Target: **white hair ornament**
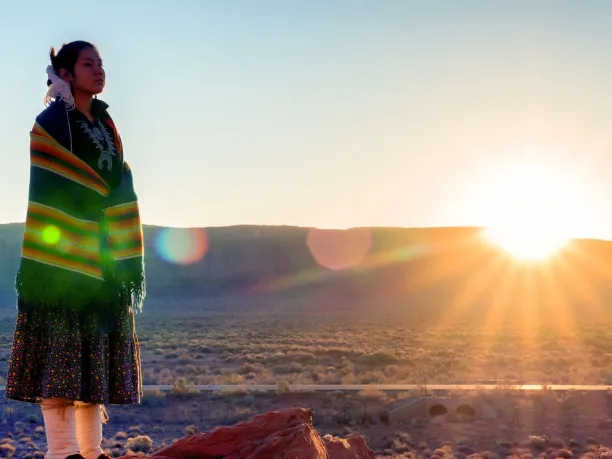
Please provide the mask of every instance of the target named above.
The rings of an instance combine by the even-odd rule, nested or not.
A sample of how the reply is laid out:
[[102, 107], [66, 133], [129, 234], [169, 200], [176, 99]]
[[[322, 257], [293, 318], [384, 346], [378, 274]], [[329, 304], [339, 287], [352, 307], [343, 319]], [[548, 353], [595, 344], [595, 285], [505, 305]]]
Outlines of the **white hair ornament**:
[[69, 84], [58, 76], [55, 72], [52, 65], [49, 65], [46, 70], [48, 78], [51, 82], [51, 84], [44, 99], [44, 103], [48, 106], [53, 100], [60, 99], [64, 101], [68, 109], [73, 109], [75, 106], [74, 98]]

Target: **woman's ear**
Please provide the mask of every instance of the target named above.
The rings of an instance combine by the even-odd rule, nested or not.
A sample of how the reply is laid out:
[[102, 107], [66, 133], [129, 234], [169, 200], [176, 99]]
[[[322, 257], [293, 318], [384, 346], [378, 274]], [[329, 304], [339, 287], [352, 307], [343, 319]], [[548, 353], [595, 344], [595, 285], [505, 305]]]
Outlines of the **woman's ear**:
[[63, 80], [69, 83], [73, 82], [73, 77], [67, 69], [61, 69], [59, 70], [59, 74], [58, 76]]

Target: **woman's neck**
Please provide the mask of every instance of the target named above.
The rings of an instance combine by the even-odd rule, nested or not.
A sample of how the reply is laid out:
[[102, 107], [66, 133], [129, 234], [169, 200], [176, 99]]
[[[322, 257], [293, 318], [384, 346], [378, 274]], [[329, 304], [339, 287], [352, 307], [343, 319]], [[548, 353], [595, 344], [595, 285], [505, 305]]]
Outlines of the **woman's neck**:
[[79, 93], [81, 92], [77, 92], [72, 96], [74, 97], [75, 105], [78, 110], [84, 114], [91, 120], [93, 120], [92, 109], [91, 110], [93, 97], [89, 94]]

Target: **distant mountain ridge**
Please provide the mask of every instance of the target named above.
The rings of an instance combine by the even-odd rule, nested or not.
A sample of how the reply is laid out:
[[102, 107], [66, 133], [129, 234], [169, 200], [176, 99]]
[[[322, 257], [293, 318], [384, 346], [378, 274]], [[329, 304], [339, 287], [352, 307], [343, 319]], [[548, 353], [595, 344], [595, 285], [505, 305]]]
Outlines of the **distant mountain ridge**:
[[[425, 244], [447, 243], [476, 234], [477, 228], [432, 228], [416, 229], [394, 228], [358, 228], [347, 230], [320, 230], [304, 227], [243, 225], [224, 227], [182, 229], [144, 225], [147, 276], [152, 289], [194, 289], [199, 291], [260, 286], [264, 283], [304, 272], [337, 270], [347, 267], [366, 265], [378, 255], [396, 250], [417, 249]], [[0, 290], [12, 289], [13, 276], [19, 260], [24, 225], [20, 223], [0, 224]], [[200, 257], [185, 264], [180, 264], [180, 252], [188, 256], [190, 251], [198, 252], [199, 245], [207, 246]]]
[[[193, 229], [176, 229], [154, 226], [144, 226], [148, 291], [152, 295], [206, 296], [230, 293], [237, 294], [318, 292], [319, 299], [324, 291], [328, 302], [351, 304], [362, 302], [372, 304], [390, 302], [443, 308], [461, 301], [473, 307], [484, 307], [502, 297], [511, 302], [536, 301], [553, 307], [559, 292], [555, 290], [554, 283], [568, 291], [563, 293], [564, 302], [580, 307], [587, 301], [600, 301], [605, 310], [612, 290], [612, 242], [597, 240], [575, 240], [565, 255], [546, 269], [516, 262], [497, 248], [483, 240], [480, 228], [467, 227], [447, 228], [356, 228], [348, 230], [321, 230], [303, 227], [244, 225]], [[23, 224], [0, 224], [0, 292], [12, 292], [15, 272], [19, 261]], [[198, 249], [202, 255], [183, 265], [172, 262], [173, 255], [189, 255]], [[515, 287], [509, 287], [509, 275]], [[196, 241], [190, 247], [188, 240]]]

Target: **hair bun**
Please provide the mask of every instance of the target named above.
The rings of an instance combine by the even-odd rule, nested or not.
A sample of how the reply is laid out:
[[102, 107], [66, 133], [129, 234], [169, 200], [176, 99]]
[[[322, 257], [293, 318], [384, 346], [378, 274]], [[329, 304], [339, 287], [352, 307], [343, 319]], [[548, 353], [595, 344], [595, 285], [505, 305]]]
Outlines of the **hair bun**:
[[[56, 51], [54, 47], [51, 47], [49, 52], [50, 62], [51, 60], [51, 65], [55, 71], [56, 63], [56, 57], [57, 59]], [[52, 82], [49, 78], [47, 81], [47, 87], [50, 87], [52, 84]]]
[[57, 56], [56, 51], [54, 47], [51, 47], [49, 53], [50, 60], [52, 65], [54, 65]]

